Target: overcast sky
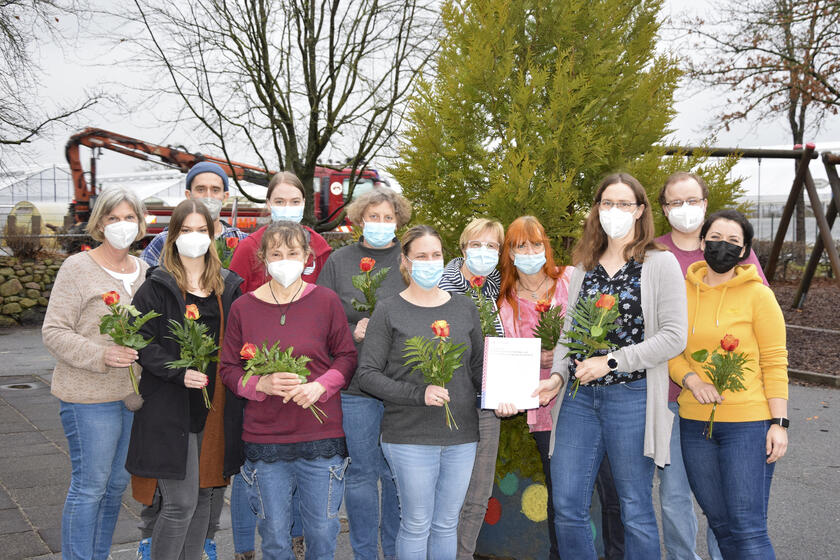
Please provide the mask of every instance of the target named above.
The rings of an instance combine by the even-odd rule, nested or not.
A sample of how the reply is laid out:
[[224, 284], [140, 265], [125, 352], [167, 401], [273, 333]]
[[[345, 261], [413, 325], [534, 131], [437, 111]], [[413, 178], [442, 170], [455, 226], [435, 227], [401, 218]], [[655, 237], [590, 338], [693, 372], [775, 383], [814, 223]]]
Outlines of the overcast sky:
[[[117, 83], [146, 83], [149, 77], [113, 63], [122, 54], [112, 50], [103, 42], [89, 37], [89, 33], [75, 33], [76, 21], [62, 21], [68, 38], [64, 44], [47, 43], [40, 46], [37, 54], [43, 70], [42, 88], [38, 95], [45, 105], [71, 102], [82, 97], [85, 91], [100, 87], [110, 91], [118, 88]], [[192, 151], [202, 151], [202, 140], [185, 127], [174, 130], [160, 126], [156, 119], [147, 113], [126, 114], [121, 108], [110, 103], [103, 103], [72, 126], [56, 128], [51, 136], [34, 144], [31, 149], [32, 159], [37, 165], [64, 164], [64, 144], [74, 130], [88, 126], [96, 126], [153, 142], [167, 144], [184, 144]], [[677, 116], [671, 126], [675, 131], [672, 141], [683, 145], [696, 145], [709, 136], [710, 117], [714, 114], [719, 94], [683, 86], [677, 93]], [[786, 122], [780, 118], [777, 122], [747, 123], [733, 127], [730, 131], [718, 131], [716, 145], [748, 147], [769, 146], [790, 147], [790, 133]], [[762, 162], [762, 193], [785, 193], [792, 177], [792, 164], [787, 163]], [[815, 142], [818, 147], [830, 147], [840, 152], [840, 118], [828, 122], [818, 134], [809, 136], [806, 140]], [[102, 172], [122, 172], [136, 169], [140, 161], [107, 152], [99, 161]], [[664, 15], [675, 15], [688, 8], [700, 13], [708, 8], [709, 0], [666, 0]], [[749, 177], [745, 185], [752, 194], [758, 189], [757, 162], [749, 161], [739, 165], [738, 172]], [[122, 90], [129, 105], [135, 93]], [[813, 166], [815, 177], [822, 177], [825, 173]], [[82, 23], [87, 30], [99, 21]]]

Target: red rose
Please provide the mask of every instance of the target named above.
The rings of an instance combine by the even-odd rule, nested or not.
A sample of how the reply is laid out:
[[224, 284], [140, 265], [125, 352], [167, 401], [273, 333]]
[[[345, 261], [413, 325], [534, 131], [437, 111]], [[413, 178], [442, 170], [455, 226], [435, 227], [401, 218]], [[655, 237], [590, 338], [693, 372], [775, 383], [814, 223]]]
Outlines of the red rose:
[[371, 271], [374, 267], [375, 263], [375, 259], [369, 257], [365, 257], [360, 260], [359, 267], [362, 272], [367, 272]]
[[739, 339], [735, 338], [731, 334], [726, 334], [720, 342], [721, 348], [726, 351], [734, 351], [738, 347], [739, 343]]
[[536, 311], [540, 313], [547, 312], [551, 307], [551, 301], [547, 299], [540, 299], [536, 304]]
[[607, 294], [602, 294], [598, 300], [595, 305], [598, 308], [602, 308], [608, 310], [612, 308], [615, 304], [616, 300], [614, 296]]
[[225, 242], [228, 249], [235, 249], [238, 245], [240, 240], [236, 237], [228, 237], [230, 238], [226, 238]]
[[109, 291], [102, 295], [102, 299], [107, 306], [115, 305], [119, 303], [120, 299], [119, 293], [115, 291]]
[[250, 343], [245, 343], [240, 351], [240, 357], [245, 360], [249, 360], [255, 357], [257, 352], [257, 348], [254, 344]]
[[200, 315], [197, 306], [193, 304], [186, 305], [185, 314], [186, 319], [195, 320], [199, 319]]
[[450, 333], [450, 329], [448, 323], [444, 320], [437, 320], [430, 326], [437, 337], [444, 338], [449, 337]]
[[91, 246], [86, 244], [82, 244], [80, 248], [81, 251], [86, 252], [91, 250]]
[[486, 277], [482, 276], [475, 276], [470, 279], [469, 283], [472, 288], [478, 289], [482, 288], [486, 281]]

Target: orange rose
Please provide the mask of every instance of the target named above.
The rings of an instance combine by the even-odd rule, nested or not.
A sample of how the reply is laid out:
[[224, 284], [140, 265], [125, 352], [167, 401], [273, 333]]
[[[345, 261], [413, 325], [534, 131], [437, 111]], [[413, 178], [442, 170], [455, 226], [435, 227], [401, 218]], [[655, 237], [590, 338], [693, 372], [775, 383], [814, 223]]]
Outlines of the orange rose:
[[84, 244], [82, 244], [80, 248], [80, 251], [84, 252], [89, 251], [92, 249], [90, 245]]
[[255, 357], [257, 352], [257, 348], [254, 344], [250, 343], [245, 343], [240, 351], [240, 357], [245, 360], [249, 360]]
[[542, 313], [547, 312], [551, 307], [551, 301], [547, 299], [542, 299], [537, 302], [535, 307], [537, 312]]
[[437, 337], [444, 338], [449, 337], [450, 333], [450, 329], [448, 323], [444, 320], [437, 320], [430, 326]]
[[375, 263], [375, 259], [369, 257], [365, 257], [360, 260], [359, 267], [362, 272], [367, 272], [371, 271], [374, 267]]
[[231, 249], [235, 249], [238, 245], [240, 240], [236, 237], [230, 237], [225, 239], [225, 241], [227, 248]]
[[193, 304], [186, 305], [185, 314], [186, 319], [195, 320], [199, 319], [200, 315], [197, 306]]
[[476, 289], [482, 288], [486, 281], [486, 277], [482, 276], [474, 276], [469, 282], [470, 286]]
[[726, 351], [733, 351], [737, 348], [740, 340], [729, 334], [726, 334], [720, 342], [721, 348]]
[[598, 300], [595, 305], [596, 307], [608, 310], [612, 308], [615, 304], [616, 300], [614, 296], [607, 294], [602, 294]]
[[102, 299], [107, 306], [115, 305], [119, 303], [120, 299], [119, 293], [115, 291], [109, 291], [102, 295]]

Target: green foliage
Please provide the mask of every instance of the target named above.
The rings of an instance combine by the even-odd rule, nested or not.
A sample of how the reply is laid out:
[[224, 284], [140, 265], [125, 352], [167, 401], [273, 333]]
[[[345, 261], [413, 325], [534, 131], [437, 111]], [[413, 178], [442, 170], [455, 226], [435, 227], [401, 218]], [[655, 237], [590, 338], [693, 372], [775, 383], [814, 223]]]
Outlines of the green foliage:
[[497, 336], [496, 323], [499, 312], [493, 300], [485, 296], [482, 292], [480, 287], [469, 285], [468, 292], [475, 303], [479, 312], [482, 334], [486, 337], [492, 337]]
[[296, 374], [300, 377], [302, 382], [306, 380], [310, 373], [306, 366], [312, 359], [306, 356], [293, 357], [294, 347], [289, 347], [284, 350], [280, 350], [280, 344], [278, 340], [268, 349], [265, 342], [253, 358], [247, 360], [245, 367], [245, 373], [242, 379], [242, 387], [246, 385], [251, 376], [255, 375], [259, 376], [268, 375], [275, 372], [287, 372]]
[[[446, 340], [447, 337], [435, 337], [438, 343], [421, 336], [415, 336], [406, 341], [404, 351], [405, 365], [414, 365], [412, 372], [419, 370], [423, 375], [425, 383], [444, 387], [451, 379], [455, 370], [461, 366], [461, 358], [466, 349], [466, 344], [455, 344]], [[447, 401], [444, 405], [446, 422], [447, 427], [458, 429]]]
[[161, 315], [154, 311], [150, 311], [141, 317], [139, 312], [133, 305], [117, 304], [109, 306], [110, 314], [103, 316], [100, 321], [100, 334], [108, 334], [115, 344], [138, 350], [145, 348], [153, 339], [145, 339], [137, 331], [148, 321]]
[[383, 267], [378, 270], [365, 272], [355, 275], [351, 278], [354, 287], [363, 293], [365, 301], [361, 302], [354, 298], [350, 301], [356, 311], [372, 313], [377, 302], [376, 291], [390, 270], [390, 267]]
[[541, 346], [542, 350], [552, 350], [556, 345], [562, 333], [565, 315], [564, 311], [562, 306], [555, 306], [541, 313], [538, 321], [533, 330], [533, 336], [541, 338]]
[[[737, 353], [730, 351], [719, 352], [716, 348], [711, 354], [705, 349], [695, 351], [691, 355], [692, 360], [702, 364], [703, 369], [720, 396], [725, 391], [739, 392], [745, 390], [743, 383], [743, 377], [745, 372], [751, 369], [744, 367], [748, 360], [746, 353]], [[714, 420], [717, 404], [715, 402], [712, 408], [706, 433], [707, 440], [711, 438], [713, 433]]]
[[[219, 237], [214, 240], [214, 246], [223, 268], [229, 268], [235, 248], [231, 248], [227, 246], [227, 238]], [[237, 243], [238, 245], [238, 238]]]
[[183, 324], [175, 320], [169, 319], [169, 330], [170, 334], [167, 338], [176, 342], [180, 348], [180, 356], [178, 360], [167, 362], [167, 368], [190, 368], [205, 374], [210, 363], [218, 361], [218, 356], [214, 354], [218, 351], [219, 347], [208, 333], [209, 329], [207, 325], [194, 320], [185, 318]]
[[544, 226], [561, 263], [569, 261], [569, 249], [579, 232], [600, 178], [611, 172], [628, 169], [646, 186], [654, 202], [665, 177], [673, 170], [701, 169], [716, 193], [710, 203], [730, 205], [738, 187], [724, 177], [734, 163], [704, 164], [705, 158], [666, 157], [651, 147], [665, 142], [674, 113], [673, 96], [680, 74], [675, 60], [654, 51], [662, 1], [612, 0], [545, 2], [534, 0], [448, 0], [441, 9], [445, 29], [435, 75], [421, 82], [408, 114], [409, 127], [400, 154], [400, 162], [391, 169], [414, 206], [414, 221], [436, 226], [447, 249], [454, 250], [463, 227], [475, 216], [493, 217], [507, 224], [525, 213], [536, 216]]
[[524, 478], [530, 478], [536, 482], [544, 483], [545, 479], [539, 454], [534, 438], [530, 434], [525, 413], [511, 417], [501, 419], [499, 446], [496, 463], [495, 477], [497, 482], [501, 481], [507, 474], [512, 473]]
[[596, 307], [600, 295], [589, 298], [582, 298], [578, 300], [572, 312], [573, 323], [571, 329], [566, 332], [567, 340], [565, 344], [569, 350], [566, 357], [581, 354], [586, 358], [594, 355], [596, 351], [608, 349], [612, 346], [605, 340], [608, 333], [618, 328], [616, 321], [620, 314], [618, 297], [614, 305], [608, 309]]

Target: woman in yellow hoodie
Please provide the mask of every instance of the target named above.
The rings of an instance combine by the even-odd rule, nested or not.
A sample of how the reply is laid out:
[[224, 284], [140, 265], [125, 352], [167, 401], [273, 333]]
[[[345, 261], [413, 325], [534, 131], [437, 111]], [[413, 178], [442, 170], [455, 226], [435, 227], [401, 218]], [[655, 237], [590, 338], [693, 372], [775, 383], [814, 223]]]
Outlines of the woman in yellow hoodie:
[[[709, 216], [701, 229], [700, 236], [705, 260], [690, 265], [686, 278], [690, 330], [685, 352], [669, 361], [670, 376], [684, 388], [679, 397], [681, 447], [690, 485], [716, 536], [723, 556], [726, 560], [775, 559], [775, 554], [767, 532], [767, 506], [775, 462], [784, 455], [787, 447], [787, 407], [788, 389], [786, 335], [783, 315], [772, 291], [762, 283], [754, 265], [737, 265], [750, 251], [754, 229], [742, 214], [734, 210], [723, 210]], [[718, 392], [700, 363], [692, 359], [692, 353], [702, 349], [712, 352], [727, 334], [738, 340], [737, 352], [746, 354], [743, 390]], [[711, 437], [707, 437], [709, 418], [715, 404], [715, 421]]]

